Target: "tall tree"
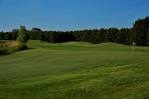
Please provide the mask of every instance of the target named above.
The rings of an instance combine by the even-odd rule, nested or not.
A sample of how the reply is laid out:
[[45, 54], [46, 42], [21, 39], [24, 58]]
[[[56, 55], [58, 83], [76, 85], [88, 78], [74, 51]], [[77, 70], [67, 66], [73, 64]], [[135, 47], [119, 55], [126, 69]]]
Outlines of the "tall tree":
[[35, 40], [40, 40], [41, 38], [41, 36], [42, 30], [38, 28], [32, 28], [32, 30], [30, 32], [30, 39]]
[[27, 35], [27, 31], [25, 27], [26, 26], [20, 26], [20, 28], [18, 34], [17, 41], [21, 42], [22, 43], [27, 43], [27, 42], [29, 38], [28, 33]]
[[141, 46], [145, 45], [149, 45], [148, 37], [149, 35], [149, 30], [148, 32], [149, 28], [149, 17], [144, 18], [146, 19], [140, 19], [136, 21], [133, 27], [133, 31], [135, 39], [133, 40], [135, 41], [137, 45], [141, 45]]

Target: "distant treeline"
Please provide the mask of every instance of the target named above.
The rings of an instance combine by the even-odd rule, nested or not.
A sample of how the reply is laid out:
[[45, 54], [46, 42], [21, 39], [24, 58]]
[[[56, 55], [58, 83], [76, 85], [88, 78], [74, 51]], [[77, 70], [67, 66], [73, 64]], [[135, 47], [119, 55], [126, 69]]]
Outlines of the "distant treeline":
[[[99, 30], [98, 29], [90, 30], [71, 31], [65, 31], [67, 32], [61, 31], [42, 31], [41, 29], [37, 28], [33, 28], [32, 30], [28, 30], [28, 35], [31, 40], [38, 40], [50, 42], [55, 43], [59, 43], [71, 41], [83, 41], [97, 44], [100, 43], [109, 42], [113, 42], [130, 45], [134, 43], [136, 43], [136, 45], [143, 46], [149, 46], [149, 17], [147, 17], [143, 19], [138, 19], [135, 23], [132, 28], [121, 28], [123, 29], [113, 28], [105, 29], [103, 28]], [[16, 29], [15, 29], [11, 31], [13, 32], [0, 32], [0, 40], [14, 40], [17, 38], [17, 34], [18, 30]]]

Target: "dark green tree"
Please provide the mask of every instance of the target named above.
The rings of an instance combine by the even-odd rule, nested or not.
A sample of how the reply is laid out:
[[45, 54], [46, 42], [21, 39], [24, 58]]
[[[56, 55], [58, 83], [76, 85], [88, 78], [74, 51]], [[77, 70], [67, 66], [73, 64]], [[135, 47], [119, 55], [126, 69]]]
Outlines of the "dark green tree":
[[33, 40], [40, 40], [42, 35], [41, 36], [42, 30], [39, 28], [32, 28], [32, 30], [30, 32], [30, 39]]
[[145, 45], [149, 45], [149, 38], [148, 40], [149, 36], [148, 38], [149, 34], [149, 17], [144, 18], [146, 19], [140, 19], [136, 21], [133, 27], [133, 29], [134, 41], [135, 41], [137, 45], [144, 46]]

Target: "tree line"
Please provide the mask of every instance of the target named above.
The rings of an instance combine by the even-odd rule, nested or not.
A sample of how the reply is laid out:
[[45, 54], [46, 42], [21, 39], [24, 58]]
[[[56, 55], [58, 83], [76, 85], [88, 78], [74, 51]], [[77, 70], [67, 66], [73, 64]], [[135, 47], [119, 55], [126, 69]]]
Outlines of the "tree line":
[[[111, 28], [105, 29], [107, 28], [89, 30], [68, 31], [64, 32], [65, 31], [42, 31], [41, 29], [37, 28], [32, 28], [32, 30], [27, 30], [27, 32], [29, 39], [34, 40], [39, 40], [54, 43], [59, 43], [71, 41], [83, 41], [93, 43], [95, 44], [107, 42], [112, 42], [124, 44], [130, 45], [134, 43], [139, 46], [149, 46], [149, 17], [145, 17], [147, 18], [139, 19], [134, 23], [134, 24], [132, 28], [120, 28], [122, 29], [115, 28]], [[17, 28], [11, 31], [13, 32], [0, 32], [0, 39], [3, 40], [16, 40], [18, 32]]]

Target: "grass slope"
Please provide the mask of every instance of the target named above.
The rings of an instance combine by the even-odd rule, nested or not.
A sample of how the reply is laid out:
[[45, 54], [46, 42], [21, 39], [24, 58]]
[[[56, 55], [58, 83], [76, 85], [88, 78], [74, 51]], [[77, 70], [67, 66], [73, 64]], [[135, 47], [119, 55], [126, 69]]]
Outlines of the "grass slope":
[[149, 99], [149, 47], [136, 47], [134, 53], [132, 53], [132, 48], [128, 46], [109, 43], [94, 45], [87, 43], [81, 42], [73, 42], [57, 44], [42, 43], [38, 41], [30, 41], [28, 45], [34, 49], [15, 53], [11, 55], [5, 56], [0, 56], [0, 99], [54, 99]]

